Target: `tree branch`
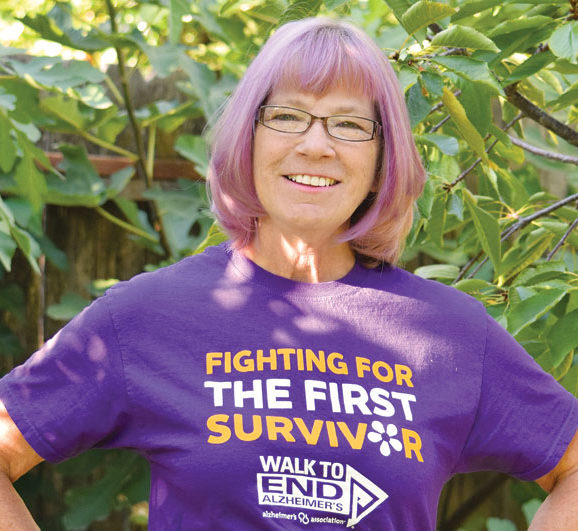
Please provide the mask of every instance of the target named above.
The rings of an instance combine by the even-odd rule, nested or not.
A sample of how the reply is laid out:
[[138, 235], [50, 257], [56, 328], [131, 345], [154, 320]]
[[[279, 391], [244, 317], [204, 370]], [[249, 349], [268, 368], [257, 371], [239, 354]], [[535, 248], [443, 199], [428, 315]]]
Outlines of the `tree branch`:
[[[500, 241], [502, 242], [509, 238], [514, 233], [523, 228], [533, 221], [550, 213], [575, 200], [578, 201], [578, 192], [555, 203], [524, 218], [520, 218], [517, 222], [502, 232]], [[482, 255], [484, 251], [480, 251], [477, 255], [472, 258], [462, 269], [454, 282], [461, 280], [467, 271]], [[559, 243], [548, 256], [553, 256], [558, 249], [576, 226], [577, 220], [572, 225]], [[473, 278], [475, 275], [488, 260], [487, 255], [466, 278]]]
[[438, 130], [451, 118], [450, 115], [447, 115], [446, 117], [441, 120], [436, 125], [431, 128], [430, 133], [434, 133]]
[[510, 227], [504, 231], [503, 230], [501, 241], [503, 241], [509, 237], [515, 232], [523, 228], [532, 222], [539, 218], [549, 214], [565, 205], [574, 201], [578, 200], [578, 193], [575, 193], [560, 200], [553, 204], [526, 217], [520, 219]]
[[[465, 275], [472, 265], [483, 255], [483, 251], [481, 250], [473, 257], [463, 266], [455, 280], [454, 279], [453, 283], [456, 283], [463, 279]], [[477, 268], [475, 272], [474, 270], [474, 275], [477, 270]]]
[[97, 213], [98, 213], [106, 219], [125, 230], [145, 239], [153, 243], [158, 243], [158, 240], [150, 234], [145, 231], [138, 228], [118, 218], [112, 214], [101, 207], [96, 207], [95, 209]]
[[546, 258], [546, 261], [550, 261], [572, 232], [578, 225], [578, 215], [569, 227], [563, 236], [560, 240], [548, 255]]
[[[481, 157], [476, 159], [472, 165], [465, 170], [452, 182], [446, 185], [445, 185], [447, 190], [450, 190], [460, 182], [482, 161]], [[516, 122], [522, 118], [523, 114], [521, 112], [515, 117], [507, 124], [501, 129], [505, 131], [512, 127]], [[485, 150], [487, 154], [492, 150], [499, 140], [497, 139]]]
[[534, 104], [519, 93], [516, 89], [516, 84], [512, 84], [504, 88], [505, 93], [509, 102], [523, 112], [527, 116], [541, 125], [567, 141], [571, 144], [578, 147], [578, 132], [568, 126], [557, 120]]
[[538, 147], [532, 145], [516, 137], [510, 135], [509, 138], [511, 139], [512, 143], [531, 153], [550, 159], [573, 164], [578, 165], [578, 157], [548, 151]]
[[[123, 50], [119, 46], [115, 46], [115, 50], [117, 55], [118, 65], [123, 98], [135, 140], [138, 156], [138, 160], [136, 161], [137, 169], [146, 182], [149, 188], [152, 184], [152, 176], [147, 173], [144, 161], [146, 161], [146, 155], [142, 133], [136, 118], [133, 104], [128, 85], [127, 75]], [[117, 34], [118, 28], [116, 22], [116, 12], [111, 0], [106, 0], [110, 21], [112, 33]]]
[[[151, 169], [152, 165], [147, 163], [147, 157], [141, 128], [138, 123], [136, 117], [133, 103], [129, 88], [128, 78], [125, 63], [124, 53], [120, 46], [115, 46], [118, 62], [119, 74], [124, 102], [132, 129], [136, 145], [138, 157], [135, 164], [138, 173], [144, 180], [147, 189], [152, 186], [153, 176]], [[153, 225], [159, 234], [161, 245], [166, 255], [170, 255], [170, 247], [164, 229], [161, 216], [156, 203], [152, 201], [149, 208], [149, 212]], [[105, 0], [110, 20], [111, 30], [113, 34], [119, 33], [116, 21], [116, 12], [112, 0]]]

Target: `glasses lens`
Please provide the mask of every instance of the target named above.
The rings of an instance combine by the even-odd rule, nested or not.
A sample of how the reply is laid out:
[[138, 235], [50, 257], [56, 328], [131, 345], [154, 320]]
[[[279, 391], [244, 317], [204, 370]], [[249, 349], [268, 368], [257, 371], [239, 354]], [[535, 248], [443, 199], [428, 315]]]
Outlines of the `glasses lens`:
[[265, 126], [278, 131], [292, 133], [302, 132], [307, 129], [311, 120], [311, 116], [305, 112], [300, 110], [277, 106], [268, 106], [263, 108], [262, 122]]
[[374, 127], [374, 122], [371, 120], [359, 117], [349, 116], [331, 116], [327, 121], [327, 126], [329, 134], [337, 138], [346, 140], [355, 141], [369, 140], [373, 137]]

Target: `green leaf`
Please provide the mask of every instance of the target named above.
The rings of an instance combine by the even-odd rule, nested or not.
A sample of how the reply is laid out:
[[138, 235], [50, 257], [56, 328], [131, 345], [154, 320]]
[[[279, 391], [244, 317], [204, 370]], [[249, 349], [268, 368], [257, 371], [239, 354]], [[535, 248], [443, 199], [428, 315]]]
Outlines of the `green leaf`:
[[490, 259], [494, 267], [495, 272], [499, 270], [501, 258], [501, 251], [500, 230], [498, 220], [483, 209], [477, 206], [476, 201], [472, 194], [468, 191], [464, 189], [464, 197], [472, 218], [478, 239], [484, 251]]
[[573, 63], [577, 63], [578, 53], [578, 21], [574, 21], [563, 25], [554, 31], [548, 42], [550, 49], [559, 57], [567, 59]]
[[540, 292], [523, 300], [518, 304], [513, 307], [507, 316], [507, 327], [510, 333], [515, 336], [522, 330], [539, 319], [554, 307], [566, 295], [567, 291], [559, 289], [548, 289]]
[[523, 30], [528, 31], [537, 28], [543, 28], [554, 23], [553, 19], [549, 17], [540, 15], [525, 17], [513, 19], [509, 19], [499, 24], [488, 32], [488, 36], [491, 37], [507, 34]]
[[101, 71], [94, 67], [87, 61], [73, 61], [62, 62], [56, 58], [37, 58], [25, 63], [12, 61], [11, 65], [20, 77], [32, 79], [44, 88], [57, 88], [66, 93], [70, 89], [84, 85], [88, 83], [93, 84], [97, 84], [103, 82], [106, 76]]
[[443, 153], [448, 155], [455, 156], [459, 151], [459, 145], [456, 138], [446, 135], [435, 133], [427, 133], [422, 135], [416, 135], [414, 140], [418, 143], [434, 146]]
[[6, 46], [2, 46], [0, 49], [0, 57], [12, 55], [25, 54], [27, 50], [24, 48], [18, 48]]
[[431, 106], [423, 94], [421, 86], [419, 82], [417, 82], [409, 88], [406, 94], [406, 104], [408, 109], [412, 130], [417, 125], [428, 115], [431, 110]]
[[502, 143], [507, 146], [510, 146], [512, 143], [507, 133], [492, 123], [490, 123], [489, 128], [489, 132], [493, 135]]
[[12, 127], [10, 121], [0, 111], [0, 168], [4, 173], [8, 173], [13, 168], [17, 153], [16, 147], [10, 134]]
[[90, 301], [76, 293], [66, 292], [57, 304], [50, 305], [46, 310], [46, 315], [52, 319], [56, 320], [65, 321], [71, 320], [74, 317], [90, 304]]
[[91, 282], [89, 287], [89, 291], [92, 296], [96, 297], [100, 297], [110, 288], [118, 283], [120, 279], [113, 278], [111, 279], [97, 279]]
[[447, 279], [452, 280], [456, 278], [459, 273], [459, 269], [456, 265], [442, 264], [435, 264], [433, 265], [423, 266], [416, 269], [414, 272], [417, 276], [428, 279], [435, 278]]
[[169, 0], [169, 41], [173, 44], [177, 44], [180, 40], [182, 25], [182, 17], [190, 12], [190, 7], [187, 0]]
[[578, 74], [578, 64], [575, 64], [566, 59], [560, 58], [555, 61], [555, 62], [552, 68], [555, 71], [564, 74]]
[[11, 271], [11, 265], [12, 259], [17, 248], [17, 245], [13, 239], [9, 235], [4, 232], [0, 230], [0, 263], [7, 272]]
[[550, 105], [554, 111], [559, 110], [568, 106], [576, 104], [578, 100], [578, 81], [572, 85], [558, 97], [546, 103], [549, 107]]
[[504, 256], [500, 270], [499, 284], [502, 285], [520, 272], [525, 270], [543, 255], [550, 245], [552, 240], [552, 234], [545, 233], [532, 242], [525, 242], [525, 246], [516, 246], [511, 248]]
[[127, 185], [135, 174], [135, 170], [134, 166], [128, 166], [110, 175], [110, 181], [107, 187], [106, 192], [106, 196], [108, 199], [112, 199], [122, 192]]
[[435, 194], [433, 203], [427, 226], [427, 233], [432, 242], [441, 247], [443, 246], [443, 237], [446, 219], [446, 205], [448, 197], [447, 193], [442, 190], [438, 190]]
[[491, 517], [486, 521], [486, 527], [487, 531], [516, 531], [517, 529], [516, 525], [510, 520]]
[[493, 41], [473, 28], [468, 26], [463, 26], [455, 25], [437, 34], [430, 43], [434, 46], [440, 46], [466, 48], [477, 50], [484, 50], [498, 53], [500, 50]]
[[482, 279], [473, 278], [471, 279], [463, 279], [452, 285], [461, 291], [474, 295], [483, 291], [495, 291], [496, 289], [495, 285]]
[[[158, 239], [158, 235], [157, 233], [150, 224], [147, 214], [138, 208], [137, 203], [124, 197], [117, 196], [113, 200], [114, 202], [129, 222], [133, 225], [149, 234], [153, 238]], [[162, 254], [162, 249], [153, 247], [153, 250]]]
[[557, 366], [570, 351], [578, 345], [578, 335], [576, 331], [578, 320], [578, 309], [563, 316], [553, 325], [548, 334], [547, 339], [551, 352], [554, 365]]
[[[491, 154], [491, 156], [497, 156], [501, 157], [508, 163], [512, 165], [522, 165], [525, 160], [525, 153], [523, 149], [517, 146], [512, 143], [508, 144], [503, 143], [499, 142], [495, 147]], [[501, 161], [496, 157], [495, 158], [500, 165], [504, 163]]]
[[189, 60], [194, 62], [195, 61], [183, 53], [183, 48], [181, 45], [170, 42], [153, 46], [139, 42], [139, 46], [143, 52], [147, 55], [152, 66], [158, 75], [162, 78], [169, 76], [179, 65], [185, 56]]
[[13, 94], [9, 94], [5, 93], [4, 88], [0, 86], [0, 107], [8, 111], [14, 111], [15, 109], [16, 98]]
[[473, 150], [483, 161], [487, 162], [487, 155], [485, 151], [485, 146], [484, 139], [473, 125], [468, 118], [464, 109], [458, 100], [451, 91], [444, 87], [444, 92], [442, 100], [445, 106], [462, 136]]
[[522, 505], [522, 510], [526, 519], [526, 524], [530, 525], [533, 519], [535, 514], [541, 505], [543, 501], [537, 498], [533, 498]]
[[191, 254], [193, 255], [202, 253], [205, 249], [209, 247], [218, 245], [223, 242], [228, 240], [228, 236], [223, 232], [215, 221], [210, 227], [207, 234], [206, 238], [199, 244]]
[[113, 461], [109, 463], [104, 476], [88, 486], [74, 487], [66, 492], [66, 502], [69, 508], [65, 514], [63, 520], [66, 529], [86, 529], [93, 521], [102, 520], [108, 516], [114, 507], [115, 501], [124, 486], [130, 479], [134, 470], [138, 465], [139, 455], [123, 453], [115, 456]]
[[[558, 381], [559, 381], [565, 377], [571, 369], [574, 356], [574, 351], [570, 351], [567, 356], [563, 358], [559, 365], [554, 366], [551, 360], [551, 353], [547, 350], [542, 353], [540, 358], [536, 360], [539, 364], [546, 363], [548, 368], [544, 369], [548, 372]], [[548, 356], [550, 359], [549, 361], [547, 360]]]
[[37, 242], [34, 239], [27, 231], [23, 230], [15, 226], [11, 226], [11, 234], [33, 270], [36, 274], [40, 274], [40, 270], [37, 263], [37, 260], [40, 255], [40, 249]]
[[[559, 221], [552, 220], [546, 219], [537, 219], [534, 224], [545, 229], [554, 235], [555, 237], [560, 238], [564, 235], [569, 225], [566, 223]], [[566, 242], [570, 244], [578, 250], [578, 234], [576, 231], [572, 231], [566, 240]]]
[[385, 2], [389, 7], [392, 11], [399, 22], [403, 24], [402, 21], [403, 14], [411, 7], [413, 1], [407, 0], [385, 0]]
[[107, 192], [103, 182], [89, 160], [84, 147], [68, 145], [61, 145], [60, 150], [65, 157], [59, 167], [66, 175], [65, 181], [52, 173], [47, 174], [48, 191], [46, 197], [46, 203], [68, 206], [85, 206], [92, 207], [99, 206], [105, 202], [107, 197]]
[[11, 121], [14, 128], [17, 132], [18, 144], [23, 144], [22, 139], [18, 133], [22, 133], [30, 142], [35, 142], [39, 141], [41, 137], [41, 133], [39, 129], [31, 122], [23, 123], [18, 122], [16, 119], [12, 119]]
[[210, 117], [216, 109], [211, 103], [209, 99], [210, 93], [216, 82], [216, 76], [214, 72], [210, 70], [207, 66], [192, 59], [185, 54], [181, 54], [179, 63], [184, 72], [188, 75], [191, 83], [192, 94], [200, 101], [206, 117]]
[[433, 203], [435, 186], [433, 179], [428, 179], [425, 184], [423, 191], [417, 201], [417, 207], [420, 214], [422, 218], [427, 219], [429, 218]]
[[402, 16], [402, 24], [410, 36], [420, 29], [425, 28], [431, 24], [456, 13], [456, 9], [446, 4], [424, 0], [420, 0], [409, 8]]
[[578, 364], [575, 364], [562, 380], [561, 383], [564, 388], [578, 398]]
[[62, 121], [73, 126], [74, 129], [79, 130], [83, 130], [87, 128], [87, 121], [78, 108], [78, 103], [76, 100], [60, 95], [47, 97], [40, 101], [40, 108], [44, 111], [56, 117]]
[[25, 151], [24, 157], [16, 167], [14, 177], [20, 194], [28, 199], [35, 210], [40, 211], [44, 202], [44, 198], [47, 191], [47, 187], [45, 177], [37, 168], [31, 155]]
[[42, 253], [45, 254], [48, 260], [59, 269], [62, 271], [69, 271], [69, 265], [68, 260], [66, 254], [55, 246], [55, 245], [46, 234], [42, 234], [42, 235], [38, 237], [38, 242], [40, 246]]
[[20, 356], [22, 352], [22, 348], [20, 344], [18, 339], [7, 326], [0, 322], [0, 356], [7, 356], [16, 357]]
[[206, 230], [212, 221], [206, 214], [207, 203], [204, 194], [204, 183], [194, 183], [181, 179], [178, 181], [180, 189], [172, 190], [163, 190], [157, 187], [142, 193], [145, 198], [154, 200], [158, 206], [160, 212], [167, 241], [170, 247], [171, 255], [177, 257], [190, 252], [190, 250], [195, 248], [206, 232], [201, 229], [198, 235], [194, 235], [191, 229], [195, 223], [199, 223]]
[[481, 84], [489, 88], [493, 93], [503, 95], [502, 89], [490, 71], [486, 62], [477, 60], [470, 57], [458, 56], [436, 56], [431, 58], [431, 61], [443, 66], [466, 80]]
[[483, 137], [486, 135], [492, 123], [492, 92], [484, 85], [473, 83], [468, 83], [463, 87], [459, 100], [464, 108], [469, 119]]
[[510, 74], [507, 79], [502, 82], [502, 85], [505, 86], [517, 82], [530, 76], [543, 69], [555, 60], [556, 56], [550, 51], [546, 51], [540, 53], [534, 54], [521, 64], [516, 67]]
[[6, 225], [10, 228], [14, 225], [15, 221], [13, 212], [11, 210], [8, 206], [4, 201], [0, 195], [0, 219], [5, 221]]
[[180, 155], [194, 163], [197, 171], [202, 176], [206, 177], [208, 168], [208, 148], [205, 138], [199, 135], [194, 135], [184, 134], [179, 136], [175, 144], [175, 149]]
[[26, 301], [24, 293], [21, 287], [13, 283], [0, 287], [0, 310], [9, 312], [17, 318], [21, 322], [25, 322], [25, 313]]
[[62, 44], [62, 45], [81, 50], [90, 51], [103, 50], [111, 45], [98, 37], [95, 31], [88, 32], [83, 32], [74, 28], [71, 16], [71, 7], [63, 3], [58, 3], [47, 15], [39, 14], [33, 17], [27, 15], [20, 19], [21, 22], [35, 31], [44, 39]]
[[464, 220], [464, 206], [463, 202], [462, 195], [459, 190], [454, 190], [454, 192], [450, 194], [448, 204], [447, 213], [456, 217], [460, 222]]
[[426, 89], [430, 95], [436, 98], [441, 98], [444, 84], [444, 78], [436, 72], [425, 70], [420, 73], [421, 78]]
[[351, 0], [324, 0], [325, 7], [329, 10], [333, 11], [338, 9], [349, 2]]
[[224, 4], [220, 7], [219, 13], [218, 13], [220, 17], [224, 16], [228, 16], [229, 14], [228, 12], [241, 3], [242, 0], [226, 0]]
[[309, 17], [313, 17], [317, 15], [320, 9], [323, 0], [294, 0], [280, 17], [278, 25], [282, 25], [288, 22]]
[[491, 8], [497, 5], [501, 5], [504, 3], [503, 0], [473, 0], [475, 1], [465, 2], [459, 7], [459, 11], [452, 16], [451, 21], [454, 22], [457, 20], [468, 17], [472, 15], [476, 14]]
[[560, 278], [563, 274], [565, 270], [565, 264], [561, 261], [552, 261], [533, 265], [520, 273], [513, 282], [511, 286], [529, 286], [545, 280], [556, 278]]
[[69, 91], [69, 94], [74, 95], [83, 103], [88, 106], [98, 110], [110, 109], [118, 110], [108, 96], [105, 87], [98, 85], [92, 84], [90, 85], [86, 85], [82, 87], [78, 87]]

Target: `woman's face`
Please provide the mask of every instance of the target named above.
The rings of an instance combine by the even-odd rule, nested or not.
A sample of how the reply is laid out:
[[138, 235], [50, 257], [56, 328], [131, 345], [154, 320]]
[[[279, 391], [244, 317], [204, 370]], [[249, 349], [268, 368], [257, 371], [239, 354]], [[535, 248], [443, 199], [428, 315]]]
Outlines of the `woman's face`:
[[[380, 145], [379, 137], [363, 142], [353, 142], [330, 137], [320, 120], [315, 120], [306, 133], [286, 133], [272, 130], [258, 123], [255, 134], [253, 158], [254, 178], [257, 195], [267, 214], [259, 220], [261, 225], [266, 224], [286, 235], [332, 239], [348, 228], [351, 216], [368, 194], [374, 184]], [[376, 119], [373, 102], [359, 93], [339, 86], [321, 95], [286, 89], [275, 90], [265, 104], [293, 107], [304, 110], [316, 116], [347, 115]]]

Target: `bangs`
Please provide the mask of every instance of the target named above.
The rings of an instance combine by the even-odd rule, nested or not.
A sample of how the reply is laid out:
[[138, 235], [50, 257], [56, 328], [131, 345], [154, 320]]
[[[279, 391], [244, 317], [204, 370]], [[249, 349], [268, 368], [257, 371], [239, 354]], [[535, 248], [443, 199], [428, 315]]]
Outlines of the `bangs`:
[[316, 94], [322, 94], [337, 86], [341, 86], [353, 92], [360, 93], [371, 99], [375, 99], [376, 92], [376, 84], [372, 70], [373, 62], [360, 49], [359, 43], [352, 41], [351, 36], [335, 27], [322, 27], [303, 36], [294, 42], [289, 52], [273, 74], [272, 90], [281, 87]]

